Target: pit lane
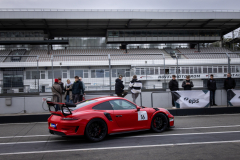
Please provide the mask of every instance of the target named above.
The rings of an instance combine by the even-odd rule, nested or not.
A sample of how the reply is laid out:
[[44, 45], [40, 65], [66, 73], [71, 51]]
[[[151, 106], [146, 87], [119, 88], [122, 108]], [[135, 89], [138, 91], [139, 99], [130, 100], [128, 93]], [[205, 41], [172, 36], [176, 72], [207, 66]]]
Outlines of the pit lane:
[[209, 159], [219, 157], [219, 159], [231, 157], [235, 159], [240, 158], [240, 114], [233, 114], [231, 115], [197, 116], [175, 117], [175, 128], [159, 134], [148, 131], [133, 133], [114, 135], [108, 136], [104, 141], [96, 143], [90, 143], [83, 137], [75, 137], [63, 138], [58, 136], [50, 135], [47, 128], [47, 123], [32, 123], [10, 124], [0, 124], [0, 159], [55, 159], [123, 159], [161, 159], [185, 159], [192, 158]]

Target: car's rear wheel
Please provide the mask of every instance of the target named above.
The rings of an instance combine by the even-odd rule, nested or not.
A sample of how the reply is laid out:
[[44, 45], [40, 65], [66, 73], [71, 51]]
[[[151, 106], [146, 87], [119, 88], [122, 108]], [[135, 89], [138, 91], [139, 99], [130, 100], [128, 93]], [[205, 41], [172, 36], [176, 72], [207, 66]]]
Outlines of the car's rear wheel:
[[166, 130], [168, 125], [168, 119], [165, 114], [161, 113], [157, 113], [153, 118], [151, 124], [151, 128], [154, 132], [158, 132], [158, 133], [162, 132]]
[[96, 119], [92, 119], [87, 125], [85, 131], [85, 135], [89, 140], [93, 142], [97, 142], [102, 140], [106, 137], [108, 130], [107, 125], [104, 120], [97, 118]]

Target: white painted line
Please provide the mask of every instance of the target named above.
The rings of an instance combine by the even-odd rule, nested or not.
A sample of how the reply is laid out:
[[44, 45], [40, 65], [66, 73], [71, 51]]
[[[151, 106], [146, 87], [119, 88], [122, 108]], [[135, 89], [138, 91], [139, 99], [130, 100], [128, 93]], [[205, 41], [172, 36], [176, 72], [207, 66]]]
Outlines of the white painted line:
[[194, 117], [207, 117], [220, 116], [230, 116], [228, 115], [233, 116], [239, 116], [240, 114], [238, 113], [234, 113], [232, 114], [220, 114], [206, 115], [196, 115], [182, 116], [175, 116], [173, 117], [181, 118]]
[[43, 124], [43, 123], [47, 124], [49, 122], [32, 122], [30, 123], [6, 123], [0, 124], [0, 126], [3, 125], [21, 125], [34, 124]]
[[139, 138], [150, 137], [154, 137], [169, 136], [178, 136], [193, 135], [199, 135], [206, 134], [204, 135], [209, 134], [219, 134], [234, 133], [240, 133], [240, 131], [227, 131], [223, 132], [206, 132], [192, 133], [176, 134], [161, 134], [147, 135], [139, 136], [135, 136], [123, 137], [126, 138]]
[[41, 137], [52, 136], [56, 136], [54, 135], [48, 134], [50, 135], [33, 135], [19, 136], [10, 136], [4, 137], [0, 137], [0, 139], [14, 138], [24, 138], [37, 137]]
[[31, 154], [48, 153], [65, 152], [83, 151], [105, 150], [122, 149], [126, 149], [143, 148], [158, 147], [175, 146], [180, 146], [195, 145], [212, 144], [216, 144], [233, 143], [240, 143], [240, 140], [233, 140], [231, 141], [219, 141], [205, 142], [201, 142], [183, 143], [179, 143], [173, 144], [175, 143], [170, 144], [166, 144], [152, 145], [132, 146], [128, 146], [112, 147], [94, 148], [75, 149], [59, 150], [54, 150], [40, 151], [22, 152], [18, 152], [4, 153], [0, 153], [0, 156], [5, 155], [14, 155]]
[[216, 126], [202, 127], [197, 127], [183, 128], [174, 128], [175, 131], [175, 129], [179, 130], [182, 129], [180, 130], [184, 129], [182, 130], [195, 129], [199, 129], [212, 128], [227, 128], [236, 127], [240, 127], [240, 125], [231, 125], [227, 126]]
[[[11, 145], [20, 144], [24, 144], [39, 143], [50, 143], [55, 142], [68, 141], [66, 140], [50, 140], [48, 141], [33, 141], [19, 142], [14, 142], [4, 143], [0, 143], [0, 145]], [[69, 141], [71, 141], [70, 139]]]
[[[179, 136], [194, 135], [200, 135], [205, 134], [203, 135], [212, 134], [219, 134], [234, 133], [240, 133], [240, 131], [227, 131], [225, 132], [204, 132], [194, 133], [190, 133], [174, 134], [159, 134], [149, 135], [137, 136], [121, 137], [119, 138], [140, 138], [153, 137], [168, 136]], [[1, 143], [0, 144], [0, 145], [4, 145], [19, 144], [35, 143], [46, 143], [51, 142], [66, 141], [72, 141], [70, 140], [49, 140], [45, 141], [33, 141], [17, 142]], [[77, 140], [79, 139], [74, 139], [74, 141]]]

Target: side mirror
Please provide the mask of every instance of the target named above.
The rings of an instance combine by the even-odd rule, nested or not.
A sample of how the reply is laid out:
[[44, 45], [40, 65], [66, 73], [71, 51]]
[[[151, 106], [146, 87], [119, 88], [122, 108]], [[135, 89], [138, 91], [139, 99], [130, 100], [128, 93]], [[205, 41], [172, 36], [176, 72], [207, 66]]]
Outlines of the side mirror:
[[137, 111], [140, 111], [141, 108], [139, 107], [137, 107]]

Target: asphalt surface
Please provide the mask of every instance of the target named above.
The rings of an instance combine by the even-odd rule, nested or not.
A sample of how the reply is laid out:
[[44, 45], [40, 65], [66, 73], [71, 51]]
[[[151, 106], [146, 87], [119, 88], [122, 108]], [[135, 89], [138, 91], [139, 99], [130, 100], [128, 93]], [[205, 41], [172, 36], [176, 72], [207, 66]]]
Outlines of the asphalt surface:
[[89, 142], [83, 137], [78, 137], [64, 138], [57, 136], [48, 134], [47, 123], [32, 123], [10, 124], [0, 124], [0, 159], [25, 159], [23, 160], [30, 159], [38, 160], [47, 159], [65, 159], [102, 159], [106, 160], [129, 159], [129, 160], [142, 159], [194, 159], [240, 159], [240, 114], [230, 114], [228, 115], [189, 116], [175, 117], [175, 128], [166, 131], [162, 133], [154, 133], [150, 131], [146, 131], [117, 135], [108, 136], [104, 141], [96, 143]]

